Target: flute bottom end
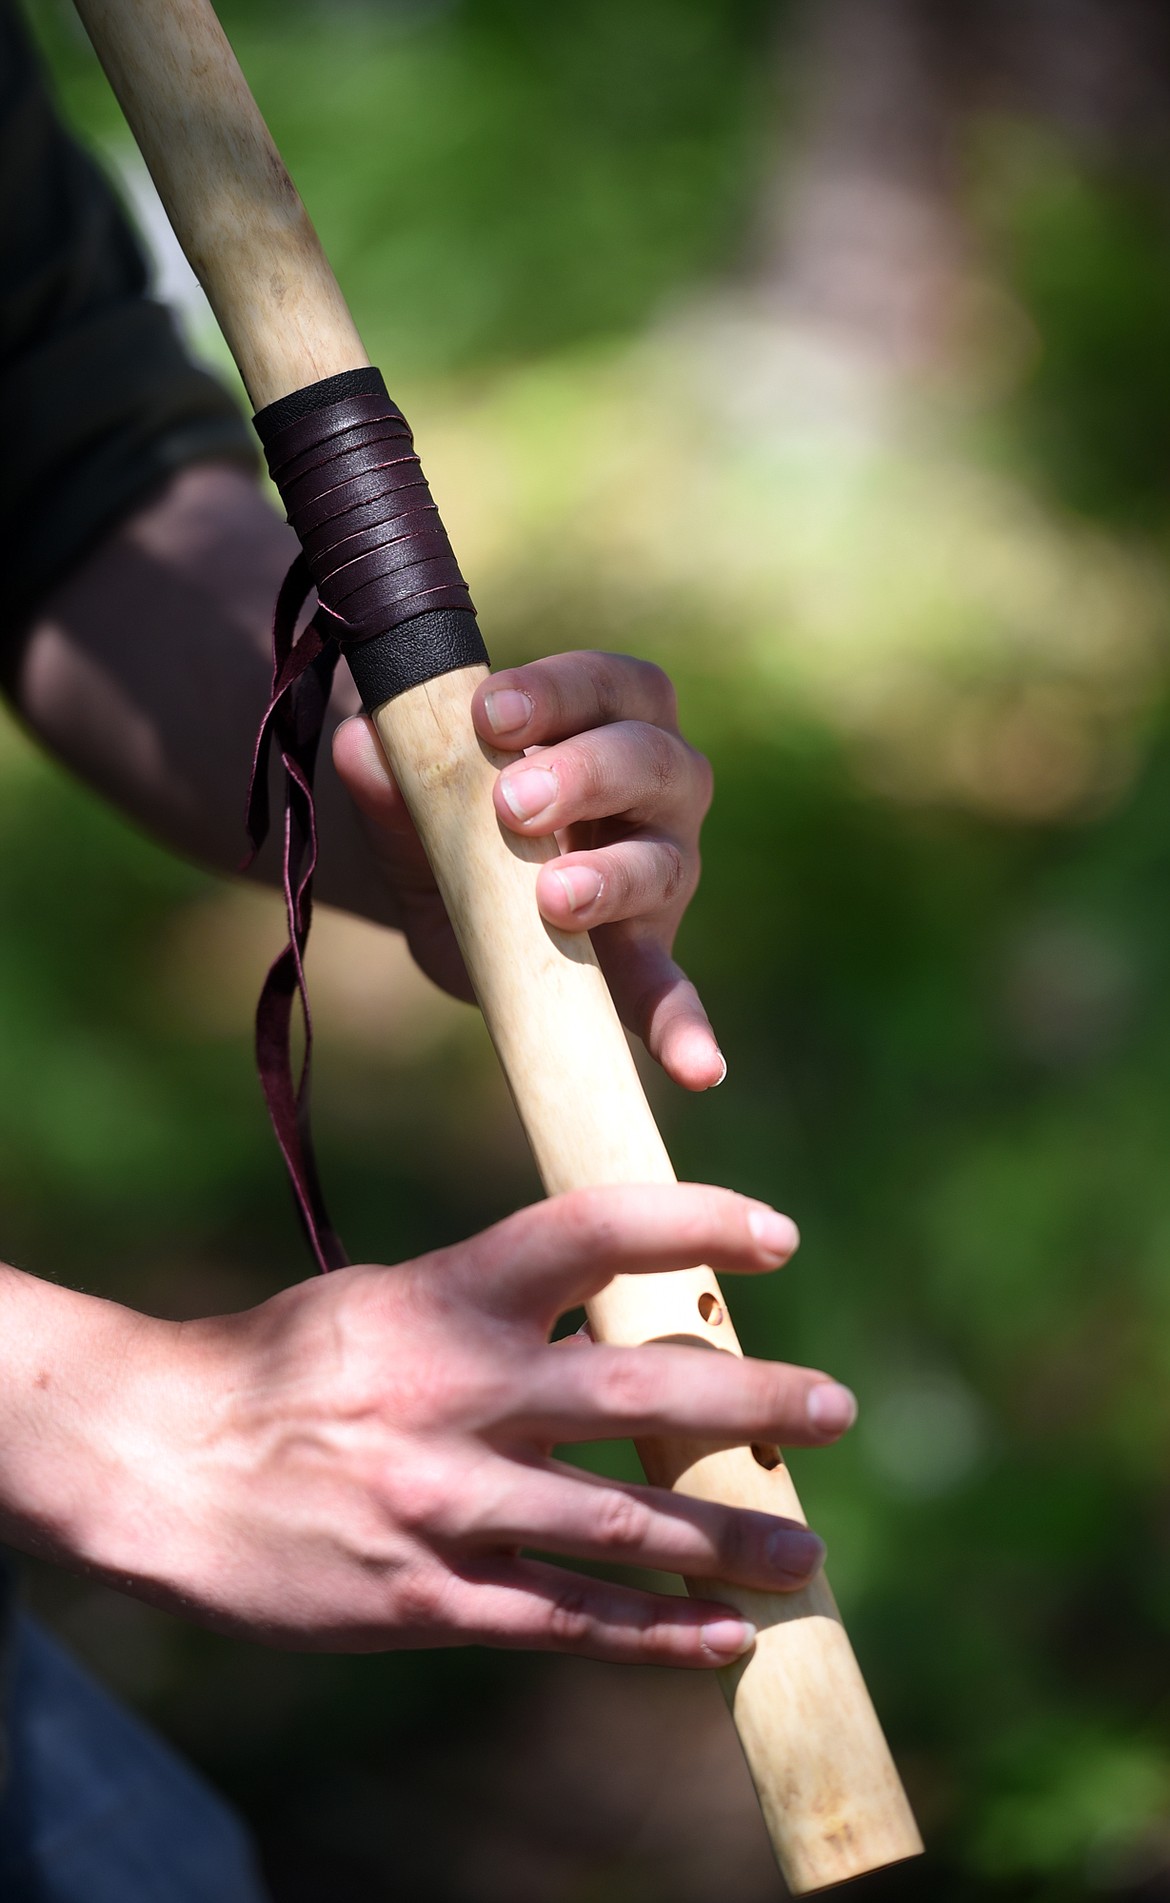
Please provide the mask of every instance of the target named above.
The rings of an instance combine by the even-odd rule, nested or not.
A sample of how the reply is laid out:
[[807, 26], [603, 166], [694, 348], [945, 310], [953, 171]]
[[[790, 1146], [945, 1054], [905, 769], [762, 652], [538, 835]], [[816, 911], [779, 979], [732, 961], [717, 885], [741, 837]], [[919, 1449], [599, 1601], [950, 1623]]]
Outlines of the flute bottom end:
[[924, 1844], [911, 1820], [909, 1829], [902, 1834], [897, 1842], [880, 1847], [825, 1843], [817, 1848], [820, 1854], [804, 1859], [795, 1859], [778, 1852], [778, 1861], [790, 1896], [797, 1897], [816, 1895], [838, 1888], [880, 1871], [911, 1860], [924, 1853]]

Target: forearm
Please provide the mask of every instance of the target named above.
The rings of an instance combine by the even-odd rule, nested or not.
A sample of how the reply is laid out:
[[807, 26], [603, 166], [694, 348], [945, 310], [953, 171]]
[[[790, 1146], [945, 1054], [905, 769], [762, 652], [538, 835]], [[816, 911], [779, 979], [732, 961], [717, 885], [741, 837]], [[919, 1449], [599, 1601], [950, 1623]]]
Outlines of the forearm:
[[[7, 670], [5, 685], [21, 716], [54, 753], [118, 807], [171, 847], [219, 871], [233, 871], [244, 855], [243, 808], [254, 743], [270, 685], [270, 622], [276, 593], [296, 549], [291, 535], [247, 474], [227, 465], [199, 465], [185, 471], [107, 539], [49, 599]], [[322, 846], [319, 897], [387, 923], [398, 924], [387, 882], [379, 877], [364, 824], [333, 770], [326, 743], [318, 766], [318, 804]], [[347, 676], [335, 699], [337, 719], [357, 708]], [[270, 847], [257, 866], [257, 877], [276, 877], [275, 848]]]
[[[148, 1383], [153, 1334], [168, 1328], [114, 1303], [71, 1291], [0, 1263], [0, 1539], [11, 1546], [74, 1566], [96, 1565], [105, 1555], [102, 1529], [111, 1527], [113, 1505], [126, 1497], [126, 1477], [134, 1458], [132, 1423], [140, 1413], [132, 1391]], [[109, 1402], [114, 1392], [120, 1397], [116, 1428]]]

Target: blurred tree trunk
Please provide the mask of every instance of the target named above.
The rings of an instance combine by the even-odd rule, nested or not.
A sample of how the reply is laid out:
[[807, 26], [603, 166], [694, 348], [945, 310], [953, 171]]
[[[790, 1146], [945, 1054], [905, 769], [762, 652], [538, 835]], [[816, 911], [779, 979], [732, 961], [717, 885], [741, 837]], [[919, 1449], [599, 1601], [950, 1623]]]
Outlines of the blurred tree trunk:
[[1170, 166], [1170, 12], [1163, 0], [983, 0], [976, 7], [982, 56], [977, 77], [982, 102], [994, 109], [1028, 116], [1057, 129], [1072, 142], [1085, 162], [1151, 168], [1165, 180]]
[[782, 85], [794, 103], [762, 193], [749, 266], [750, 293], [786, 325], [816, 334], [827, 347], [861, 358], [879, 375], [909, 372], [954, 360], [969, 330], [972, 293], [985, 270], [964, 204], [963, 169], [972, 122], [993, 114], [1041, 125], [1065, 139], [1086, 164], [1140, 168], [1144, 176], [1170, 177], [1170, 8], [1161, 0], [949, 0], [806, 0], [785, 12], [777, 46]]
[[956, 115], [948, 73], [938, 55], [924, 0], [806, 0], [781, 37], [780, 60], [787, 90], [795, 93], [795, 144], [785, 135], [763, 195], [751, 273], [754, 290], [788, 323], [809, 329], [892, 370], [914, 367], [944, 348], [969, 247], [957, 190]]

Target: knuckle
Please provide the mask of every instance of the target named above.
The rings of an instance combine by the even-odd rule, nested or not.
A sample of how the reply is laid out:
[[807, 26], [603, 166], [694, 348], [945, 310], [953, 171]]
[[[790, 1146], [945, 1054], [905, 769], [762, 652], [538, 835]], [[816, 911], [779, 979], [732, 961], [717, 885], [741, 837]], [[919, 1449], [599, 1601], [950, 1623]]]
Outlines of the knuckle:
[[625, 703], [622, 681], [623, 659], [601, 651], [588, 651], [587, 659], [600, 724], [609, 724], [622, 719]]
[[428, 1468], [412, 1467], [395, 1473], [386, 1490], [388, 1507], [396, 1523], [406, 1531], [418, 1534], [432, 1534], [440, 1530], [449, 1510], [449, 1491], [438, 1471]]
[[785, 1411], [785, 1379], [765, 1363], [755, 1362], [749, 1359], [744, 1362], [746, 1380], [745, 1397], [754, 1418], [762, 1428], [778, 1428]]
[[430, 1630], [440, 1623], [446, 1588], [442, 1574], [436, 1568], [412, 1567], [402, 1573], [396, 1583], [394, 1594], [396, 1622], [407, 1628]]
[[583, 1581], [578, 1584], [570, 1584], [559, 1590], [550, 1607], [549, 1624], [551, 1634], [559, 1644], [566, 1647], [580, 1645], [587, 1641], [593, 1631], [593, 1620], [590, 1612], [588, 1587]]
[[608, 1249], [614, 1241], [616, 1224], [604, 1193], [593, 1188], [568, 1192], [560, 1200], [558, 1206], [563, 1239], [575, 1255], [600, 1253]]
[[477, 1367], [473, 1379], [469, 1381], [463, 1413], [465, 1420], [475, 1428], [489, 1430], [508, 1418], [517, 1392], [524, 1380], [526, 1355], [498, 1347], [493, 1364]]
[[603, 905], [606, 918], [620, 921], [643, 908], [648, 883], [645, 868], [636, 857], [621, 850], [600, 855], [603, 883], [599, 903]]
[[407, 1432], [446, 1427], [456, 1414], [463, 1377], [462, 1370], [456, 1365], [443, 1366], [435, 1354], [419, 1354], [410, 1365], [382, 1372], [378, 1390], [379, 1412], [399, 1430]]
[[653, 790], [661, 796], [673, 791], [677, 784], [679, 759], [678, 743], [673, 736], [659, 726], [645, 725], [641, 730], [647, 770]]
[[652, 1411], [658, 1399], [659, 1382], [656, 1371], [637, 1349], [616, 1349], [599, 1374], [600, 1397], [603, 1407], [613, 1416], [624, 1419], [644, 1416]]
[[610, 1552], [626, 1554], [640, 1550], [644, 1545], [650, 1530], [650, 1513], [643, 1503], [622, 1492], [608, 1492], [601, 1495], [596, 1504], [594, 1527], [594, 1536], [601, 1547]]
[[724, 1510], [709, 1528], [710, 1541], [717, 1564], [731, 1577], [741, 1577], [759, 1557], [760, 1531], [757, 1524], [746, 1514], [732, 1510]]
[[663, 841], [659, 847], [659, 887], [662, 901], [667, 903], [681, 896], [687, 888], [689, 880], [689, 870], [687, 861], [680, 847], [673, 841]]

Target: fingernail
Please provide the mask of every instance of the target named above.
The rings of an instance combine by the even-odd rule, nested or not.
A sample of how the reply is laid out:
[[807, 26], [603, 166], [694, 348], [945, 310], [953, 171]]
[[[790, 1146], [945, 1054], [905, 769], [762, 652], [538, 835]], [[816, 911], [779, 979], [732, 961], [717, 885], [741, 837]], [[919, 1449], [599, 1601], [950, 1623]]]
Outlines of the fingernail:
[[550, 770], [533, 767], [526, 767], [513, 773], [505, 772], [500, 779], [505, 799], [515, 816], [523, 820], [533, 819], [553, 803], [559, 790], [556, 777]]
[[527, 725], [534, 711], [534, 704], [527, 694], [518, 689], [497, 689], [486, 695], [484, 704], [489, 722], [495, 734], [516, 733]]
[[850, 1389], [836, 1382], [823, 1382], [811, 1388], [806, 1401], [806, 1413], [811, 1424], [826, 1432], [842, 1432], [851, 1426], [856, 1419], [858, 1410], [856, 1398]]
[[727, 1617], [704, 1625], [701, 1630], [701, 1640], [705, 1648], [721, 1659], [732, 1660], [747, 1652], [754, 1643], [757, 1635], [757, 1628], [749, 1622], [731, 1617]]
[[748, 1224], [752, 1234], [765, 1255], [778, 1263], [788, 1258], [799, 1245], [799, 1232], [790, 1218], [772, 1209], [761, 1207], [749, 1211]]
[[803, 1581], [812, 1576], [822, 1565], [825, 1557], [825, 1543], [815, 1534], [805, 1529], [781, 1528], [769, 1535], [767, 1543], [767, 1558], [770, 1570], [777, 1576]]
[[727, 1076], [728, 1072], [727, 1060], [721, 1050], [717, 1050], [717, 1054], [721, 1068], [719, 1075], [708, 1088], [717, 1088], [724, 1082]]
[[586, 867], [578, 866], [557, 871], [555, 875], [566, 895], [570, 908], [576, 911], [598, 899], [602, 889], [602, 880], [596, 872]]

